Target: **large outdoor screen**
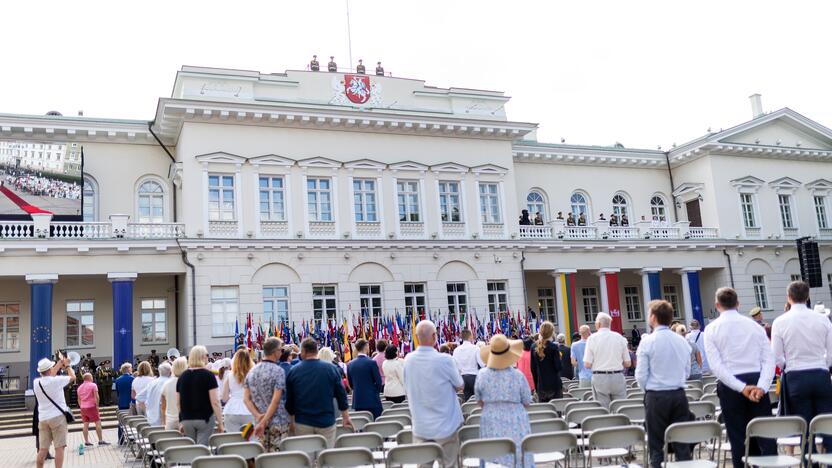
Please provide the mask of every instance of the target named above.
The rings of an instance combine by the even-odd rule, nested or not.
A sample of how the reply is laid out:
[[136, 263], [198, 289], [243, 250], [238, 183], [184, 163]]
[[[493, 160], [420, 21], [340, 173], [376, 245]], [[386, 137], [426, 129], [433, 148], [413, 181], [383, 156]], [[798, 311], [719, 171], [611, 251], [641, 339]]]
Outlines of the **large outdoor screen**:
[[51, 213], [54, 220], [81, 221], [83, 216], [83, 163], [81, 144], [50, 141], [44, 142], [17, 140], [0, 140], [0, 219], [21, 220], [31, 219], [31, 214], [44, 213]]

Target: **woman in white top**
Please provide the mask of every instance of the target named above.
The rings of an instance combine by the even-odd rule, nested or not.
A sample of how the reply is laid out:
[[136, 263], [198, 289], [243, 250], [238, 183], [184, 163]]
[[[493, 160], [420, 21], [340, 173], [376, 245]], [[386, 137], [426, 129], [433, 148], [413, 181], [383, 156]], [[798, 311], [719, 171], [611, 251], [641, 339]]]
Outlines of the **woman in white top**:
[[[137, 368], [138, 376], [133, 380], [131, 390], [133, 401], [155, 378], [150, 363], [146, 361], [142, 361]], [[136, 400], [136, 406], [137, 414], [142, 415], [146, 414], [145, 403]]]
[[242, 427], [246, 424], [253, 421], [253, 416], [246, 406], [243, 399], [244, 391], [244, 384], [247, 374], [253, 368], [253, 363], [246, 349], [242, 348], [235, 353], [231, 367], [231, 372], [226, 374], [223, 380], [223, 386], [221, 400], [226, 402], [223, 412], [225, 429], [228, 432], [240, 432]]
[[176, 388], [176, 383], [181, 375], [188, 367], [187, 357], [179, 357], [174, 362], [172, 368], [173, 377], [168, 380], [163, 386], [160, 410], [161, 424], [168, 430], [178, 430], [179, 426], [179, 412]]
[[385, 360], [382, 365], [385, 378], [384, 390], [383, 394], [386, 400], [396, 403], [402, 403], [405, 399], [405, 393], [403, 372], [404, 366], [404, 361], [398, 357], [398, 349], [393, 345], [388, 345], [385, 351]]

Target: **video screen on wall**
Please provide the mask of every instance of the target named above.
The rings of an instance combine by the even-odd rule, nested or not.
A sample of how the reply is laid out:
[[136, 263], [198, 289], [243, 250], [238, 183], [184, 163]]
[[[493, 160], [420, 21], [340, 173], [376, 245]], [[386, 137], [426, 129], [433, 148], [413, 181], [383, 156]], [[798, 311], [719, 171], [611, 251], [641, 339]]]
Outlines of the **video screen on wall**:
[[13, 220], [29, 220], [34, 213], [51, 213], [54, 220], [75, 221], [82, 221], [83, 199], [83, 165], [81, 145], [77, 143], [56, 142], [54, 141], [42, 142], [18, 140], [0, 140], [0, 219]]

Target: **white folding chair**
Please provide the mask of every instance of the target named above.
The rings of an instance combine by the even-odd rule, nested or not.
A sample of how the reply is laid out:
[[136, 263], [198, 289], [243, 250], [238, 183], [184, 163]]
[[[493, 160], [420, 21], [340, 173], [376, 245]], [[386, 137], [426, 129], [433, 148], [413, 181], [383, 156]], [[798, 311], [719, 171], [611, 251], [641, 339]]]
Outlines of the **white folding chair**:
[[558, 463], [564, 460], [568, 460], [573, 452], [577, 450], [578, 445], [576, 436], [566, 431], [561, 431], [557, 432], [548, 432], [536, 434], [530, 434], [523, 438], [521, 445], [521, 453], [524, 458], [527, 453], [533, 453], [535, 464], [552, 463]]
[[349, 410], [348, 413], [351, 419], [355, 416], [359, 416], [367, 418], [371, 423], [374, 419], [375, 419], [372, 412], [368, 411], [361, 411]]
[[264, 447], [258, 442], [241, 442], [237, 443], [227, 443], [218, 447], [217, 452], [218, 455], [238, 455], [247, 460], [254, 459], [259, 455], [265, 452]]
[[383, 411], [381, 415], [382, 416], [387, 416], [400, 415], [411, 416], [411, 413], [409, 408], [397, 408], [393, 409], [388, 409]]
[[547, 411], [533, 411], [528, 413], [529, 421], [536, 421], [556, 419], [558, 418], [558, 414], [553, 410]]
[[211, 456], [204, 456], [195, 458], [192, 462], [191, 467], [194, 468], [247, 468], [247, 463], [245, 459], [238, 455], [215, 455]]
[[476, 402], [467, 402], [463, 404], [462, 404], [461, 408], [463, 416], [466, 417], [471, 414], [474, 410], [474, 409], [479, 408], [479, 404]]
[[369, 449], [361, 447], [356, 447], [352, 448], [342, 448], [328, 449], [321, 452], [318, 457], [318, 468], [349, 468], [361, 466], [374, 466], [374, 460], [373, 454]]
[[516, 447], [512, 439], [506, 438], [490, 438], [486, 439], [479, 439], [469, 440], [463, 443], [460, 448], [460, 466], [479, 466], [480, 461], [485, 462], [492, 462], [503, 457], [510, 457], [512, 463], [499, 463], [500, 465], [511, 466], [516, 466]]
[[628, 405], [618, 408], [617, 414], [625, 415], [630, 418], [631, 422], [634, 424], [642, 425], [646, 418], [646, 407], [642, 404], [637, 405]]
[[572, 396], [573, 397], [579, 400], [582, 400], [586, 394], [591, 394], [593, 389], [585, 387], [583, 388], [574, 388], [569, 391], [569, 392]]
[[784, 467], [800, 465], [801, 459], [785, 455], [749, 456], [750, 439], [757, 437], [773, 439], [800, 436], [800, 446], [803, 446], [806, 429], [806, 423], [802, 418], [793, 416], [785, 416], [783, 417], [760, 417], [752, 419], [748, 424], [746, 429], [744, 462], [746, 467], [750, 466], [765, 467]]
[[194, 459], [198, 457], [211, 455], [211, 452], [209, 448], [203, 445], [191, 445], [189, 446], [180, 446], [167, 448], [163, 453], [166, 468], [182, 465], [190, 465]]
[[647, 451], [645, 433], [644, 429], [639, 426], [627, 426], [625, 427], [614, 427], [595, 430], [590, 434], [586, 450], [584, 454], [589, 467], [593, 466], [594, 460], [601, 459], [619, 459], [622, 464], [628, 464], [624, 457], [629, 454], [631, 448], [641, 444], [644, 455], [643, 467], [647, 467]]
[[299, 436], [289, 437], [282, 440], [279, 445], [279, 451], [289, 451], [302, 452], [309, 456], [312, 460], [316, 459], [319, 452], [328, 448], [326, 438], [320, 435], [308, 435], [306, 436]]
[[246, 442], [241, 432], [235, 432], [233, 433], [224, 433], [212, 434], [209, 438], [209, 446], [212, 451], [216, 453], [217, 449], [224, 444], [229, 443], [233, 443]]
[[465, 422], [465, 425], [479, 425], [481, 420], [481, 415], [477, 414], [475, 414], [468, 417]]
[[708, 420], [715, 419], [716, 415], [716, 407], [713, 402], [709, 401], [693, 401], [688, 404], [690, 412], [694, 414], [695, 418], [698, 420]]
[[461, 444], [469, 440], [478, 439], [480, 429], [478, 425], [466, 425], [461, 427], [457, 432], [460, 444]]
[[383, 443], [384, 441], [382, 435], [372, 432], [363, 432], [365, 433], [348, 434], [340, 436], [335, 440], [335, 448], [352, 448], [356, 447], [365, 448], [372, 451], [374, 457], [378, 460], [384, 460]]
[[259, 455], [255, 460], [255, 468], [313, 468], [314, 464], [306, 453], [297, 451], [281, 451], [277, 453], [268, 453]]
[[[824, 414], [814, 417], [809, 425], [809, 440], [812, 441], [816, 440], [820, 436], [827, 436], [832, 435], [832, 414]], [[826, 453], [822, 454], [816, 453], [808, 453], [804, 456], [807, 458], [807, 466], [811, 466], [815, 463], [826, 465], [832, 465], [832, 453]], [[808, 452], [812, 452], [815, 450], [808, 450]]]
[[[722, 438], [722, 430], [720, 424], [714, 421], [696, 421], [692, 422], [676, 423], [670, 425], [665, 431], [663, 451], [664, 468], [716, 468], [719, 464], [720, 449], [719, 445]], [[696, 444], [708, 442], [714, 444], [716, 448], [716, 462], [702, 459], [686, 461], [670, 461], [669, 450], [670, 443]]]
[[643, 399], [620, 399], [611, 401], [609, 408], [610, 413], [616, 413], [618, 409], [624, 406], [640, 405], [644, 405]]
[[402, 467], [405, 465], [428, 465], [432, 466], [436, 462], [440, 467], [444, 467], [444, 453], [442, 447], [435, 443], [422, 443], [420, 444], [406, 445], [394, 447], [388, 452], [385, 465], [387, 468], [396, 467]]
[[413, 435], [411, 430], [403, 430], [396, 434], [395, 440], [396, 446], [409, 444], [413, 444]]
[[562, 415], [565, 411], [565, 406], [570, 403], [576, 402], [580, 401], [578, 399], [570, 397], [563, 397], [565, 398], [550, 400], [549, 404], [553, 406], [556, 412]]
[[188, 446], [194, 445], [194, 441], [189, 438], [180, 435], [176, 437], [159, 439], [155, 443], [155, 453], [151, 460], [152, 465], [154, 461], [157, 466], [164, 466], [164, 457], [163, 455], [166, 449], [173, 447]]
[[685, 388], [685, 393], [689, 400], [693, 401], [697, 401], [698, 400], [702, 397], [704, 393], [703, 393], [702, 389], [698, 388], [687, 388], [686, 390]]
[[[375, 423], [390, 422], [396, 422], [403, 426], [409, 426], [412, 424], [410, 416], [402, 414], [398, 414], [394, 415], [383, 415], [378, 418], [374, 421]], [[361, 430], [366, 430], [366, 427]]]
[[568, 425], [564, 419], [546, 419], [548, 420], [536, 421], [530, 421], [531, 433], [534, 434], [553, 432], [568, 431]]

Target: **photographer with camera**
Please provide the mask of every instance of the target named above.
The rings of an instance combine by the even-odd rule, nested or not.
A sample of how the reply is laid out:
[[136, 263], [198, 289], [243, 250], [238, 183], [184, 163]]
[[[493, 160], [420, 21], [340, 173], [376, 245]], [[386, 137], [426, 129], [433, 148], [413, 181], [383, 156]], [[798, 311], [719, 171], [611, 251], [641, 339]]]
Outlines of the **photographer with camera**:
[[[59, 352], [56, 357], [58, 362], [54, 362], [48, 358], [41, 359], [38, 363], [37, 368], [40, 377], [33, 381], [33, 388], [37, 401], [39, 410], [38, 417], [39, 441], [39, 449], [37, 459], [37, 468], [43, 467], [50, 445], [55, 445], [55, 468], [62, 468], [65, 448], [67, 444], [68, 423], [72, 421], [72, 415], [65, 401], [63, 388], [75, 381], [75, 374], [70, 365], [70, 361], [64, 354]], [[67, 375], [58, 375], [61, 370], [65, 370]]]

